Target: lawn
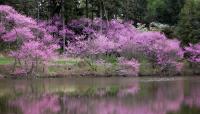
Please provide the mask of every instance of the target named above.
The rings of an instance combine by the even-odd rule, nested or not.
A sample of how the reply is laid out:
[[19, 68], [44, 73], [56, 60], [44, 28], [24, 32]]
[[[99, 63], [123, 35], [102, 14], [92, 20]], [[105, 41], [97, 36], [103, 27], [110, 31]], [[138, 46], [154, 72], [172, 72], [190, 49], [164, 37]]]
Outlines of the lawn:
[[80, 61], [80, 59], [77, 59], [69, 58], [67, 59], [60, 59], [56, 60], [53, 62], [54, 64], [63, 65], [75, 65], [79, 63]]
[[0, 56], [0, 65], [6, 65], [11, 64], [15, 61], [13, 59], [8, 57]]

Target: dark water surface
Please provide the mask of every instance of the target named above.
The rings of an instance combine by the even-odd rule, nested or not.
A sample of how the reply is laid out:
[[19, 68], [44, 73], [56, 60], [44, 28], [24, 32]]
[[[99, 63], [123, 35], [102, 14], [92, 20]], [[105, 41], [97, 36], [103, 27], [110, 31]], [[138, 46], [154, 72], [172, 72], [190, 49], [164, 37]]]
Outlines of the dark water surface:
[[82, 78], [50, 79], [21, 80], [4, 79], [0, 80], [0, 114], [200, 114], [200, 78], [195, 77], [193, 78], [181, 78], [183, 77], [175, 78], [116, 78]]

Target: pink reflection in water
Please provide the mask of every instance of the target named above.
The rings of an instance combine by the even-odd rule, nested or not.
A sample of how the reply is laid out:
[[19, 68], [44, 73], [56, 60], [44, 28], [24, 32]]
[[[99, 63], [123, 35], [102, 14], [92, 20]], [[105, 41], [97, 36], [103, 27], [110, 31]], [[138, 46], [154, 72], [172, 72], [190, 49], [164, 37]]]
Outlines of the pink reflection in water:
[[130, 95], [134, 95], [139, 92], [139, 83], [138, 82], [134, 82], [134, 83], [125, 88], [121, 89], [118, 94], [118, 96], [125, 96]]
[[11, 103], [12, 105], [17, 106], [20, 108], [23, 113], [24, 114], [56, 114], [60, 111], [59, 100], [57, 95], [50, 95], [46, 94], [48, 95], [44, 95], [39, 98], [32, 97], [31, 95], [29, 96], [24, 96], [19, 98], [15, 101]]
[[[96, 95], [98, 96], [69, 96], [64, 94], [62, 96], [54, 94], [45, 94], [41, 96], [34, 96], [34, 94], [24, 95], [11, 102], [12, 105], [17, 106], [21, 110], [23, 114], [166, 114], [169, 112], [176, 112], [180, 110], [183, 103], [190, 105], [191, 107], [195, 106], [200, 107], [200, 93], [199, 84], [191, 84], [189, 87], [189, 94], [185, 95], [184, 86], [184, 81], [178, 81], [174, 82], [156, 83], [147, 84], [142, 89], [137, 82], [121, 88], [116, 96]], [[145, 96], [142, 96], [141, 91], [144, 91], [145, 88], [146, 90]], [[150, 86], [150, 88], [147, 87]]]
[[185, 98], [185, 103], [189, 105], [191, 107], [195, 106], [196, 107], [200, 107], [200, 87], [199, 89], [200, 85], [200, 84], [196, 82], [197, 83], [190, 83], [189, 90], [189, 96], [188, 94]]

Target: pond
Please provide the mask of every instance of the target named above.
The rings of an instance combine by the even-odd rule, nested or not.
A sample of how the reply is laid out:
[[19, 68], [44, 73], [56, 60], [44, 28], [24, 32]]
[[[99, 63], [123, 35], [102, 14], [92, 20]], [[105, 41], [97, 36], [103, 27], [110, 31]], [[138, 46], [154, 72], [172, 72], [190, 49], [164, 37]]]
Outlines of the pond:
[[200, 114], [200, 78], [196, 77], [192, 77], [188, 78], [184, 77], [168, 78], [124, 78], [114, 77], [112, 78], [69, 78], [47, 79], [22, 80], [2, 79], [0, 81], [0, 114]]

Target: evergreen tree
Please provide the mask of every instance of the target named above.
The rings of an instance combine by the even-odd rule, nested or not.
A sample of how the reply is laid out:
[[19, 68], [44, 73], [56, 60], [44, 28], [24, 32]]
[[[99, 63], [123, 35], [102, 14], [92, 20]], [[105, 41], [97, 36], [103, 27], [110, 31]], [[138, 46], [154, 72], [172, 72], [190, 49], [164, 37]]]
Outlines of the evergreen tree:
[[200, 0], [187, 0], [185, 5], [184, 6], [184, 7], [181, 12], [180, 17], [180, 22], [179, 20], [178, 25], [176, 31], [179, 36], [182, 40], [183, 43], [185, 44], [192, 43], [196, 43], [200, 41]]
[[156, 21], [162, 23], [173, 25], [176, 24], [179, 17], [179, 14], [184, 4], [184, 1], [186, 0], [148, 0], [146, 18], [146, 20], [151, 21], [149, 22]]

